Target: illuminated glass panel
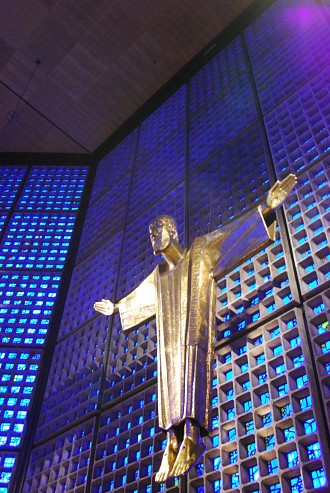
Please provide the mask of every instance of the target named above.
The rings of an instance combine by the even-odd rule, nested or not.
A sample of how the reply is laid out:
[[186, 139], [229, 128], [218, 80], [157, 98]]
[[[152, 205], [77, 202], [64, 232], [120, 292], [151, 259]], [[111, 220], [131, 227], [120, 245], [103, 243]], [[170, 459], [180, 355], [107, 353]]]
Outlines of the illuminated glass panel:
[[[26, 169], [10, 167], [10, 175], [4, 185], [5, 172], [0, 176], [0, 200], [6, 199], [3, 209], [7, 210], [14, 200], [18, 199], [16, 210], [10, 217], [6, 230], [1, 242], [0, 265], [2, 271], [0, 275], [0, 417], [0, 445], [9, 449], [19, 449], [25, 428], [27, 415], [30, 408], [39, 365], [61, 279], [60, 272], [64, 267], [83, 190], [88, 171], [87, 167], [36, 167], [31, 168], [20, 196], [16, 193], [22, 182]], [[2, 482], [9, 482], [8, 471], [1, 469], [0, 489], [2, 493]], [[1, 466], [13, 465], [14, 457], [8, 457]], [[0, 228], [6, 216], [1, 215]]]
[[265, 449], [267, 450], [272, 449], [275, 445], [275, 437], [274, 435], [270, 435], [265, 437], [264, 436], [265, 445]]
[[299, 464], [299, 458], [297, 450], [293, 450], [292, 452], [289, 452], [286, 454], [287, 458], [287, 464], [290, 468]]
[[251, 457], [255, 455], [256, 451], [256, 443], [254, 442], [250, 443], [249, 442], [246, 446], [247, 452], [248, 457]]
[[323, 468], [319, 468], [321, 469], [313, 470], [311, 473], [311, 475], [314, 489], [315, 488], [319, 488], [325, 485], [326, 485], [327, 482], [325, 472]]
[[7, 211], [11, 209], [13, 203], [17, 196], [19, 190], [21, 186], [27, 167], [18, 167], [14, 166], [12, 167], [0, 166], [0, 211]]
[[60, 211], [77, 212], [79, 207], [88, 171], [87, 167], [38, 167], [36, 166], [31, 169], [26, 183], [18, 201], [17, 209], [20, 211]]
[[304, 429], [306, 434], [309, 434], [314, 432], [315, 430], [316, 432], [316, 422], [314, 418], [308, 418], [310, 419], [306, 419], [303, 423]]
[[315, 442], [308, 445], [307, 446], [308, 459], [315, 459], [320, 457], [321, 455], [321, 450], [319, 442]]
[[213, 470], [217, 470], [220, 469], [221, 465], [221, 458], [219, 457], [215, 457], [212, 461]]
[[245, 425], [245, 429], [246, 433], [252, 433], [254, 430], [254, 424], [253, 420], [246, 422]]
[[275, 474], [278, 470], [278, 462], [276, 458], [269, 460], [267, 463], [268, 474]]
[[250, 467], [248, 471], [249, 475], [249, 481], [252, 482], [258, 479], [259, 477], [259, 473], [258, 466], [256, 465], [251, 467]]
[[231, 464], [233, 464], [237, 462], [238, 458], [238, 451], [239, 450], [236, 449], [232, 450], [229, 454], [229, 460]]
[[302, 478], [299, 476], [291, 479], [290, 480], [291, 489], [291, 493], [302, 493], [304, 490]]
[[15, 455], [9, 452], [0, 452], [0, 492], [3, 493], [7, 493], [10, 480], [12, 474], [16, 459]]
[[290, 427], [283, 430], [284, 437], [287, 442], [295, 439], [295, 431], [293, 426]]
[[54, 270], [62, 270], [64, 266], [72, 235], [76, 216], [70, 216], [47, 214], [14, 214], [6, 230], [6, 233], [1, 243], [0, 264], [0, 268], [11, 269], [31, 269]]
[[261, 394], [260, 393], [260, 398], [261, 404], [265, 404], [269, 402], [270, 400], [270, 395], [268, 391], [266, 392], [265, 392]]
[[0, 352], [0, 414], [1, 418], [0, 433], [0, 446], [7, 446], [15, 448], [19, 446], [24, 429], [25, 420], [31, 399], [33, 389], [33, 385], [36, 377], [41, 353], [35, 350], [26, 349], [2, 349]]
[[48, 329], [53, 308], [60, 282], [60, 275], [52, 273], [44, 274], [2, 273], [0, 276], [0, 296], [2, 300], [2, 305], [0, 308], [0, 335], [2, 344], [20, 344], [29, 345], [34, 344], [43, 345]]
[[291, 406], [290, 404], [286, 404], [280, 408], [281, 418], [284, 419], [290, 416], [292, 412]]
[[240, 483], [239, 478], [239, 473], [235, 473], [231, 475], [231, 487], [233, 488], [238, 487]]
[[235, 440], [237, 435], [236, 432], [236, 428], [232, 428], [228, 430], [228, 437], [229, 441], [231, 441]]
[[244, 412], [247, 412], [251, 410], [253, 406], [251, 400], [248, 400], [244, 402], [243, 405]]
[[221, 484], [222, 484], [221, 480], [214, 480], [213, 483], [213, 489], [214, 493], [220, 493], [221, 491]]
[[312, 407], [312, 400], [310, 395], [305, 396], [307, 397], [303, 397], [299, 399], [299, 403], [301, 410], [304, 410]]
[[280, 384], [277, 388], [278, 393], [279, 397], [281, 397], [287, 395], [288, 391], [288, 384], [286, 383], [284, 384]]
[[275, 483], [277, 484], [270, 485], [269, 490], [270, 493], [280, 493], [282, 492], [280, 483]]

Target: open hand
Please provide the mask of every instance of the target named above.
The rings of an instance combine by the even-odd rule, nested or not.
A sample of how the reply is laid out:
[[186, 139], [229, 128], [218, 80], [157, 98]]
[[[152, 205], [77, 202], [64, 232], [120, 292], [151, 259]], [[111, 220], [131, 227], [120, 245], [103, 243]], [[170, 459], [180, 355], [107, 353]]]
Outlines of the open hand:
[[115, 305], [109, 300], [102, 299], [102, 301], [94, 303], [93, 308], [98, 312], [102, 314], [107, 316], [112, 315], [115, 309]]
[[268, 193], [267, 200], [267, 209], [270, 210], [275, 209], [280, 206], [291, 192], [296, 184], [296, 175], [292, 174], [287, 175], [282, 181], [277, 181], [271, 188]]

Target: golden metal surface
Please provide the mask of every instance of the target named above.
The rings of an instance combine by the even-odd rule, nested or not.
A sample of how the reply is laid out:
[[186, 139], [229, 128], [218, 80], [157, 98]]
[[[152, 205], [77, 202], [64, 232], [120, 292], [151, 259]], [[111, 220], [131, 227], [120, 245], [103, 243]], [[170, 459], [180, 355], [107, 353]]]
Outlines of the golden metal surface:
[[275, 219], [268, 213], [280, 205], [295, 185], [295, 175], [290, 175], [281, 182], [276, 182], [268, 194], [266, 208], [251, 211], [215, 232], [196, 238], [186, 251], [179, 246], [175, 220], [165, 215], [155, 218], [148, 228], [155, 255], [161, 253], [164, 259], [141, 285], [115, 305], [106, 300], [94, 305], [97, 310], [105, 314], [111, 314], [113, 309], [119, 309], [123, 330], [135, 327], [156, 313], [158, 345], [158, 414], [160, 427], [167, 431], [167, 444], [160, 469], [156, 476], [158, 482], [184, 474], [199, 461], [206, 448], [201, 437], [210, 430], [212, 385], [211, 380], [213, 372], [215, 324], [216, 280], [231, 270], [275, 239]]

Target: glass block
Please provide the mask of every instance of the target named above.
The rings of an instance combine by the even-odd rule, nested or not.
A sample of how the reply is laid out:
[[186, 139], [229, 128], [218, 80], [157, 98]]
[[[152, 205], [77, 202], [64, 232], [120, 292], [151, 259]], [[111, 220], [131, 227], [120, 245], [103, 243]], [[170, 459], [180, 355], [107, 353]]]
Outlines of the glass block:
[[323, 468], [319, 468], [321, 469], [318, 469], [311, 471], [311, 476], [314, 488], [320, 488], [326, 485], [327, 483], [327, 481], [324, 469]]
[[270, 474], [275, 474], [278, 470], [278, 463], [277, 459], [272, 459], [267, 462], [268, 472]]
[[315, 442], [308, 445], [307, 446], [308, 458], [311, 459], [316, 459], [320, 457], [321, 457], [321, 453], [320, 444], [317, 442]]
[[290, 480], [291, 493], [303, 493], [304, 489], [302, 478], [299, 476], [291, 479]]
[[310, 419], [306, 419], [303, 423], [304, 429], [306, 434], [310, 434], [316, 431], [316, 422], [314, 418], [308, 418]]
[[277, 484], [273, 484], [269, 486], [269, 492], [272, 493], [282, 493], [281, 487], [280, 483], [275, 483]]
[[289, 468], [292, 467], [297, 466], [299, 463], [299, 459], [298, 452], [295, 450], [291, 451], [293, 452], [289, 452], [285, 455], [287, 455], [287, 465]]
[[291, 427], [283, 429], [284, 437], [285, 437], [285, 441], [289, 441], [294, 440], [295, 436], [295, 431], [293, 426], [291, 426]]

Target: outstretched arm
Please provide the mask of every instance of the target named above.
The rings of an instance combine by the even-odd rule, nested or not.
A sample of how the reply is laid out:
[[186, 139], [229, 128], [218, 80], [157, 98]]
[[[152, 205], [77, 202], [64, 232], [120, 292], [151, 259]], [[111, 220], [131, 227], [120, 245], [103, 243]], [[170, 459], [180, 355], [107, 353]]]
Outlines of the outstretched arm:
[[114, 313], [119, 311], [119, 307], [115, 304], [110, 301], [111, 300], [102, 299], [102, 301], [94, 303], [93, 308], [98, 312], [104, 315], [109, 316], [113, 314]]
[[155, 271], [152, 271], [146, 279], [138, 286], [122, 298], [115, 304], [109, 300], [104, 299], [95, 303], [94, 304], [94, 309], [98, 312], [104, 315], [109, 316], [116, 312], [120, 313], [121, 324], [124, 331], [137, 326], [155, 315], [156, 311], [156, 296], [155, 275]]
[[293, 173], [288, 175], [281, 181], [277, 181], [271, 188], [268, 193], [267, 199], [267, 203], [266, 207], [261, 211], [264, 217], [269, 213], [274, 210], [278, 207], [281, 206], [287, 197], [292, 191], [296, 184], [296, 177]]
[[208, 235], [209, 243], [207, 248], [210, 264], [214, 266], [212, 272], [215, 279], [221, 277], [248, 258], [252, 256], [263, 248], [267, 247], [276, 237], [276, 218], [274, 210], [281, 205], [292, 190], [296, 183], [296, 178], [293, 174], [289, 175], [281, 182], [277, 181], [270, 190], [267, 197], [267, 205], [263, 210], [260, 205], [257, 210], [252, 210], [230, 223], [224, 226], [212, 234]]

